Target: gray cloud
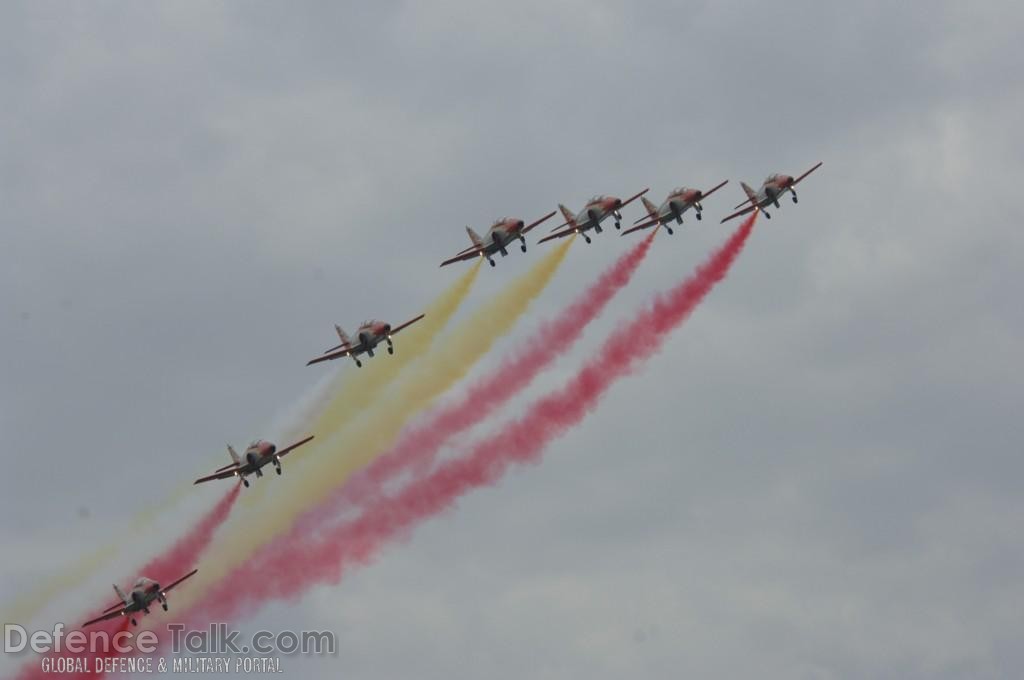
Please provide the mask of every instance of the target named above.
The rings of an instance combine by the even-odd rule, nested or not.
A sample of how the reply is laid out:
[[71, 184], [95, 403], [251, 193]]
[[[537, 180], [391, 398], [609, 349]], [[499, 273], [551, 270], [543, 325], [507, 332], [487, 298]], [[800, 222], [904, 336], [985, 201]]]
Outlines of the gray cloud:
[[[1011, 3], [794, 3], [461, 3], [332, 4], [10, 5], [0, 26], [0, 216], [0, 333], [4, 339], [0, 419], [8, 452], [3, 483], [4, 545], [21, 557], [4, 563], [4, 600], [127, 523], [132, 510], [162, 497], [230, 442], [258, 436], [321, 376], [301, 366], [329, 335], [330, 323], [414, 313], [455, 275], [435, 263], [464, 245], [461, 227], [505, 215], [540, 216], [560, 201], [577, 207], [592, 194], [733, 180], [707, 207], [716, 216], [739, 200], [738, 182], [826, 163], [801, 191], [801, 202], [760, 223], [734, 272], [647, 368], [616, 387], [597, 413], [553, 447], [543, 464], [510, 474], [498, 488], [474, 494], [335, 588], [318, 589], [300, 603], [271, 607], [250, 625], [334, 627], [344, 643], [337, 659], [295, 661], [291, 673], [372, 677], [760, 676], [775, 677], [1008, 677], [1021, 665], [1020, 426], [1022, 316], [1016, 293], [1024, 248], [1019, 203], [1022, 93], [1015, 30], [1022, 13]], [[514, 405], [557, 385], [631, 309], [681, 277], [727, 233], [712, 221], [660, 236], [636, 280], [575, 351]], [[553, 315], [625, 247], [607, 232], [589, 248], [577, 243], [533, 317]], [[482, 274], [474, 305], [526, 268], [539, 249]]]

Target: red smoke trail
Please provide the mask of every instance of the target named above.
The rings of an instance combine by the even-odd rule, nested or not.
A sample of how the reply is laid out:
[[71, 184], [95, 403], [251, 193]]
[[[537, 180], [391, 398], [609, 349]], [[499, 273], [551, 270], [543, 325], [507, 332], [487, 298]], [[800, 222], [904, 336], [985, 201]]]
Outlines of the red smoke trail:
[[[238, 483], [187, 532], [169, 548], [146, 564], [138, 575], [144, 575], [160, 583], [169, 583], [191, 570], [210, 543], [216, 530], [227, 518], [239, 495], [242, 484]], [[60, 653], [49, 653], [47, 657], [61, 657], [82, 659], [91, 672], [62, 674], [61, 678], [87, 678], [98, 677], [103, 674], [95, 672], [97, 662], [121, 655], [112, 649], [106, 652], [84, 652], [80, 654], [73, 654], [63, 649]], [[91, 631], [102, 631], [111, 636], [121, 630], [127, 630], [129, 626], [128, 616], [89, 626], [84, 630], [87, 634]], [[24, 665], [16, 677], [19, 680], [33, 680], [53, 676], [41, 670], [41, 656]], [[78, 620], [83, 621], [97, 614], [92, 613]], [[169, 598], [173, 606], [173, 594]], [[95, 610], [100, 610], [105, 604]]]
[[199, 557], [210, 543], [216, 530], [227, 518], [240, 493], [241, 483], [239, 482], [186, 534], [179, 539], [172, 547], [153, 559], [143, 567], [140, 573], [160, 583], [168, 583], [180, 577], [195, 567]]
[[[315, 530], [324, 517], [331, 517], [347, 503], [366, 503], [382, 491], [385, 484], [401, 472], [412, 469], [425, 469], [432, 463], [441, 446], [452, 437], [486, 418], [529, 384], [539, 373], [578, 339], [588, 324], [600, 314], [617, 292], [627, 285], [648, 252], [654, 237], [653, 231], [618, 259], [563, 312], [555, 320], [544, 323], [530, 340], [493, 372], [481, 378], [456, 402], [443, 407], [428, 415], [425, 424], [406, 428], [399, 439], [389, 451], [379, 456], [365, 469], [356, 474], [324, 504], [312, 510], [298, 520], [297, 530], [280, 542], [294, 541], [301, 534]], [[286, 544], [279, 549], [290, 549]]]
[[263, 549], [229, 578], [220, 583], [192, 615], [194, 621], [225, 621], [274, 598], [285, 599], [296, 598], [314, 584], [338, 582], [346, 566], [367, 562], [386, 540], [404, 536], [418, 522], [447, 509], [462, 494], [474, 488], [494, 483], [511, 464], [537, 460], [547, 444], [583, 419], [592, 410], [609, 387], [659, 350], [668, 333], [686, 319], [717, 282], [724, 278], [746, 242], [756, 218], [756, 212], [747, 219], [721, 248], [713, 253], [687, 280], [657, 298], [628, 324], [620, 327], [608, 338], [599, 352], [562, 388], [534, 402], [523, 416], [507, 423], [497, 434], [476, 444], [465, 456], [442, 462], [431, 474], [410, 483], [396, 495], [378, 499], [355, 520], [325, 529], [301, 542], [295, 552]]

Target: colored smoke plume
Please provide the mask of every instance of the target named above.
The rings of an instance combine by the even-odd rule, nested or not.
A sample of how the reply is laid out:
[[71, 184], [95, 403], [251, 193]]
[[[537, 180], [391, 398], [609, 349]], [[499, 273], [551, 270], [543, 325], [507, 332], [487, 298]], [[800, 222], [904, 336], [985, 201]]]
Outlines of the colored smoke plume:
[[[386, 542], [405, 536], [416, 524], [450, 507], [459, 496], [475, 488], [495, 483], [512, 464], [536, 461], [550, 442], [581, 421], [616, 381], [632, 372], [660, 349], [669, 332], [682, 323], [719, 281], [725, 277], [751, 233], [757, 212], [744, 221], [722, 247], [712, 253], [689, 277], [645, 306], [631, 321], [618, 327], [607, 339], [600, 350], [563, 387], [533, 402], [524, 415], [505, 424], [499, 431], [476, 444], [465, 455], [441, 462], [429, 475], [413, 481], [396, 494], [376, 499], [354, 520], [324, 529], [293, 544], [293, 551], [265, 549], [252, 556], [231, 578], [222, 580], [201, 605], [187, 614], [191, 621], [226, 620], [248, 612], [273, 599], [294, 599], [316, 584], [338, 582], [347, 567], [368, 562]], [[268, 579], [265, 574], [278, 574], [282, 576]], [[295, 569], [297, 559], [301, 560], [301, 569]], [[249, 585], [238, 589], [238, 581]]]

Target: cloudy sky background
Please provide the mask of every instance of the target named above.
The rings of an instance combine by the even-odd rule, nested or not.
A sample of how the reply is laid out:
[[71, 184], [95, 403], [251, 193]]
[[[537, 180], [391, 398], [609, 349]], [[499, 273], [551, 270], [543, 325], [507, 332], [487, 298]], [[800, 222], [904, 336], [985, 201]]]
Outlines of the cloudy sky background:
[[[244, 626], [330, 628], [342, 642], [337, 658], [287, 660], [288, 672], [323, 678], [562, 677], [1009, 677], [1024, 664], [1024, 571], [1021, 425], [1024, 243], [1021, 202], [1024, 91], [1017, 32], [1024, 15], [1014, 2], [822, 3], [559, 2], [314, 3], [4, 4], [0, 24], [0, 338], [0, 426], [7, 452], [1, 483], [4, 603], [127, 527], [134, 512], [167, 497], [232, 443], [266, 435], [323, 374], [301, 364], [329, 341], [331, 323], [409, 318], [458, 275], [435, 264], [466, 245], [462, 228], [512, 213], [530, 221], [564, 202], [576, 208], [595, 192], [629, 195], [648, 185], [656, 201], [675, 185], [734, 181], [706, 203], [709, 219], [660, 236], [634, 282], [580, 344], [513, 406], [558, 385], [638, 303], [676, 282], [729, 233], [716, 219], [741, 199], [738, 182], [826, 163], [770, 221], [762, 220], [732, 274], [642, 372], [618, 385], [590, 419], [550, 449], [542, 465], [514, 471], [498, 487], [473, 494], [336, 587], [315, 589], [301, 602], [272, 606]], [[574, 247], [550, 288], [499, 350], [527, 338], [537, 320], [555, 314], [627, 246], [609, 232]], [[198, 488], [139, 545], [53, 608], [54, 617], [78, 610], [211, 503], [218, 491]], [[526, 269], [543, 246], [481, 272], [469, 308]]]

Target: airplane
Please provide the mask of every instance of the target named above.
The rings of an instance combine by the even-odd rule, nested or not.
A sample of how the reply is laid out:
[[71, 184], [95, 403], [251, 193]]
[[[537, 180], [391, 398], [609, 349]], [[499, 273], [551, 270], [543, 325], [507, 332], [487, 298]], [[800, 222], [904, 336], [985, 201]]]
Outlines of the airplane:
[[425, 317], [425, 313], [420, 315], [394, 328], [386, 322], [374, 320], [366, 321], [358, 328], [356, 335], [359, 341], [353, 344], [347, 334], [339, 326], [335, 325], [341, 344], [326, 350], [323, 355], [307, 362], [307, 366], [321, 362], [335, 359], [345, 356], [351, 356], [358, 368], [362, 366], [361, 361], [357, 358], [359, 354], [365, 353], [372, 358], [376, 347], [381, 341], [386, 341], [388, 354], [394, 354], [394, 348], [391, 336]]
[[696, 189], [681, 187], [674, 189], [660, 206], [656, 206], [644, 196], [641, 200], [648, 213], [634, 222], [635, 226], [622, 232], [622, 236], [652, 226], [664, 225], [670, 235], [674, 233], [670, 225], [673, 220], [679, 224], [683, 224], [682, 216], [688, 209], [694, 208], [697, 220], [701, 220], [703, 208], [702, 201], [729, 182], [727, 179], [706, 192]]
[[[748, 199], [734, 207], [740, 210], [720, 220], [722, 223], [755, 210], [760, 210], [766, 218], [770, 219], [770, 214], [763, 209], [770, 205], [781, 208], [778, 198], [788, 191], [791, 195], [793, 203], [798, 203], [798, 197], [793, 187], [822, 165], [820, 161], [810, 169], [795, 179], [791, 175], [773, 174], [766, 178], [760, 189], [756, 193], [747, 183], [741, 182], [742, 187]], [[744, 207], [748, 203], [752, 204]]]
[[256, 440], [249, 445], [243, 456], [239, 456], [232, 446], [228, 445], [228, 451], [232, 459], [232, 463], [216, 470], [213, 474], [195, 480], [194, 485], [214, 480], [240, 476], [245, 487], [251, 486], [246, 475], [254, 474], [258, 478], [263, 476], [262, 467], [269, 464], [273, 464], [278, 475], [282, 474], [280, 459], [290, 452], [313, 439], [313, 434], [279, 451], [273, 443], [263, 440]]
[[144, 577], [139, 578], [133, 586], [131, 591], [128, 595], [114, 583], [113, 587], [119, 598], [119, 602], [105, 609], [101, 615], [82, 624], [83, 628], [96, 623], [122, 616], [130, 616], [130, 620], [133, 625], [138, 625], [135, 613], [140, 611], [146, 614], [150, 614], [149, 605], [156, 600], [161, 604], [164, 611], [168, 610], [166, 593], [197, 573], [199, 569], [195, 569], [163, 588], [159, 583], [151, 579]]
[[495, 221], [483, 238], [467, 225], [466, 230], [473, 244], [472, 246], [460, 252], [455, 256], [441, 263], [441, 267], [457, 262], [473, 259], [477, 257], [486, 257], [491, 267], [496, 265], [491, 255], [499, 251], [503, 257], [507, 256], [507, 246], [517, 238], [521, 243], [521, 251], [526, 253], [527, 245], [524, 236], [531, 230], [554, 215], [557, 211], [553, 211], [533, 223], [525, 225], [524, 220], [508, 217]]
[[[540, 243], [578, 233], [582, 234], [587, 243], [591, 243], [591, 239], [585, 232], [592, 229], [598, 233], [602, 232], [601, 222], [611, 215], [614, 219], [616, 229], [621, 229], [621, 208], [644, 195], [649, 189], [645, 189], [624, 201], [614, 196], [596, 196], [589, 201], [583, 209], [575, 215], [563, 205], [558, 205], [566, 221], [553, 229], [553, 233], [537, 242]], [[570, 228], [558, 232], [557, 230], [567, 226]]]

